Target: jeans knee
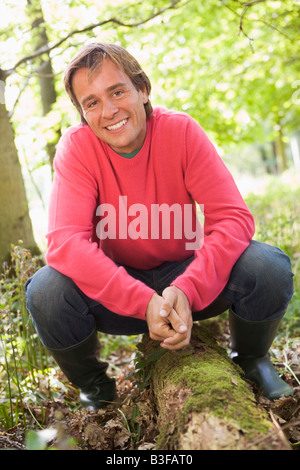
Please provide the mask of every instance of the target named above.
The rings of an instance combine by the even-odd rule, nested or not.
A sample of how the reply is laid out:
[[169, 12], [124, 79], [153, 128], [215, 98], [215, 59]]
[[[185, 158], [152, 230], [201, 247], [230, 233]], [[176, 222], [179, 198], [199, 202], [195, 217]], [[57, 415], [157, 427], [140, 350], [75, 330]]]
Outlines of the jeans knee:
[[226, 295], [235, 306], [236, 312], [242, 317], [249, 320], [255, 320], [259, 321], [283, 316], [292, 297], [294, 289], [293, 284], [293, 275], [291, 271], [291, 265], [289, 257], [278, 248], [261, 242], [252, 241], [233, 268], [226, 290]]
[[282, 305], [282, 311], [286, 308], [293, 295], [294, 290], [293, 281], [293, 274], [291, 270], [291, 263], [289, 257], [281, 250], [277, 247], [272, 246], [265, 243], [257, 242], [251, 242], [251, 249], [246, 255], [246, 260], [250, 275], [256, 286], [267, 295], [272, 296], [277, 305]]
[[26, 283], [26, 293], [27, 307], [34, 321], [37, 322], [41, 319], [45, 322], [48, 318], [54, 320], [55, 312], [59, 312], [61, 304], [66, 292], [71, 288], [73, 283], [72, 280], [63, 275], [54, 269], [47, 265], [37, 271]]
[[45, 303], [45, 282], [44, 282], [46, 271], [48, 270], [48, 266], [45, 266], [37, 271], [27, 282], [25, 286], [26, 292], [26, 296], [27, 308], [30, 313], [37, 311], [37, 312], [41, 310], [41, 306]]
[[40, 269], [27, 281], [26, 286], [26, 293], [27, 305], [30, 311], [30, 308], [39, 309], [40, 306], [45, 304], [45, 298], [47, 294], [51, 288], [51, 283], [49, 283], [48, 278], [49, 278], [48, 273], [51, 274], [49, 266], [45, 266]]
[[86, 338], [92, 332], [95, 327], [95, 320], [93, 316], [88, 314], [89, 310], [88, 306], [79, 290], [71, 279], [48, 266], [44, 266], [27, 282], [26, 288], [27, 308], [31, 315], [34, 326], [42, 342], [46, 347], [54, 349], [63, 349], [79, 342]]

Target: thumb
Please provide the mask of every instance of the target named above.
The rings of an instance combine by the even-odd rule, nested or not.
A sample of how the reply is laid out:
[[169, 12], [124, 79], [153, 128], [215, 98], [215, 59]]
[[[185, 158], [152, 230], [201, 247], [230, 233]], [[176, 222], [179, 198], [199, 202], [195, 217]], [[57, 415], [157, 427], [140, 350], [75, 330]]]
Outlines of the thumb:
[[176, 294], [172, 289], [166, 288], [163, 293], [162, 295], [164, 299], [164, 303], [162, 305], [160, 309], [160, 314], [163, 318], [169, 316], [173, 308], [177, 298]]

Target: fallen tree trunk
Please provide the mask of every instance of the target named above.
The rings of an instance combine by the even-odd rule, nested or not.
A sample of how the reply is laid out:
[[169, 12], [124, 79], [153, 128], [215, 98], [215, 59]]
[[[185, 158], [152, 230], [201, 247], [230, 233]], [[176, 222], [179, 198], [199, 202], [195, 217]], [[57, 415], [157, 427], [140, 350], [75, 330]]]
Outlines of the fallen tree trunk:
[[220, 347], [207, 328], [198, 325], [193, 328], [191, 343], [189, 347], [180, 351], [164, 351], [159, 347], [159, 343], [152, 341], [146, 334], [139, 346], [144, 358], [140, 364], [144, 377], [150, 377], [150, 385], [157, 408], [159, 433], [156, 446], [158, 450], [290, 450], [289, 443], [276, 429], [265, 411], [257, 403], [251, 390], [242, 377], [242, 370], [231, 361], [224, 348]]

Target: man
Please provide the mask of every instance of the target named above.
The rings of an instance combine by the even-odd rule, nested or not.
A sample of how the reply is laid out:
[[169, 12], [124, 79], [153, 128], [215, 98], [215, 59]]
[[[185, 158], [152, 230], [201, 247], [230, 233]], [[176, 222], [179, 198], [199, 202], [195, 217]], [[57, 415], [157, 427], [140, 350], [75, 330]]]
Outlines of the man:
[[[244, 369], [247, 378], [255, 382], [270, 399], [292, 394], [293, 390], [279, 378], [267, 355], [270, 346], [293, 293], [293, 283], [289, 258], [277, 248], [253, 241], [254, 222], [231, 176], [201, 127], [189, 115], [174, 112], [158, 107], [153, 110], [149, 98], [151, 88], [150, 81], [136, 60], [123, 48], [110, 44], [89, 44], [78, 53], [68, 66], [64, 78], [65, 88], [81, 116], [81, 124], [68, 129], [59, 142], [54, 165], [55, 175], [49, 211], [47, 265], [38, 271], [27, 284], [28, 307], [39, 336], [70, 381], [79, 387], [82, 406], [99, 409], [116, 398], [115, 381], [106, 375], [107, 364], [97, 360], [100, 349], [97, 331], [113, 334], [137, 334], [149, 331], [151, 338], [160, 342], [161, 347], [173, 350], [182, 348], [189, 344], [193, 322], [217, 315], [228, 309], [234, 360]], [[199, 222], [195, 201], [201, 206], [205, 219], [203, 231]]]

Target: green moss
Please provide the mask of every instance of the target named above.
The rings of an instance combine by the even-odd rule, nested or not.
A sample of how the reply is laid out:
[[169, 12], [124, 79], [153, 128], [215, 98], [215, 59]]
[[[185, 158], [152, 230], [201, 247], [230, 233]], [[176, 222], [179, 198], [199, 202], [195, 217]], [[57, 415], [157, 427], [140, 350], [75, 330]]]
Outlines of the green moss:
[[220, 418], [235, 422], [240, 427], [241, 431], [249, 436], [268, 433], [271, 425], [264, 412], [254, 403], [254, 399], [240, 373], [240, 369], [231, 361], [224, 349], [220, 347], [207, 329], [201, 325], [193, 327], [191, 346], [184, 350], [178, 351], [169, 351], [153, 364], [154, 369], [152, 375], [154, 386], [158, 389], [163, 388], [165, 381], [190, 391], [190, 395], [183, 404], [176, 417], [177, 423], [169, 422], [161, 429], [158, 446], [165, 445], [169, 437], [170, 428], [174, 428], [173, 439], [176, 439], [176, 430], [181, 430], [188, 421], [188, 417], [192, 412], [203, 413], [210, 413]]

